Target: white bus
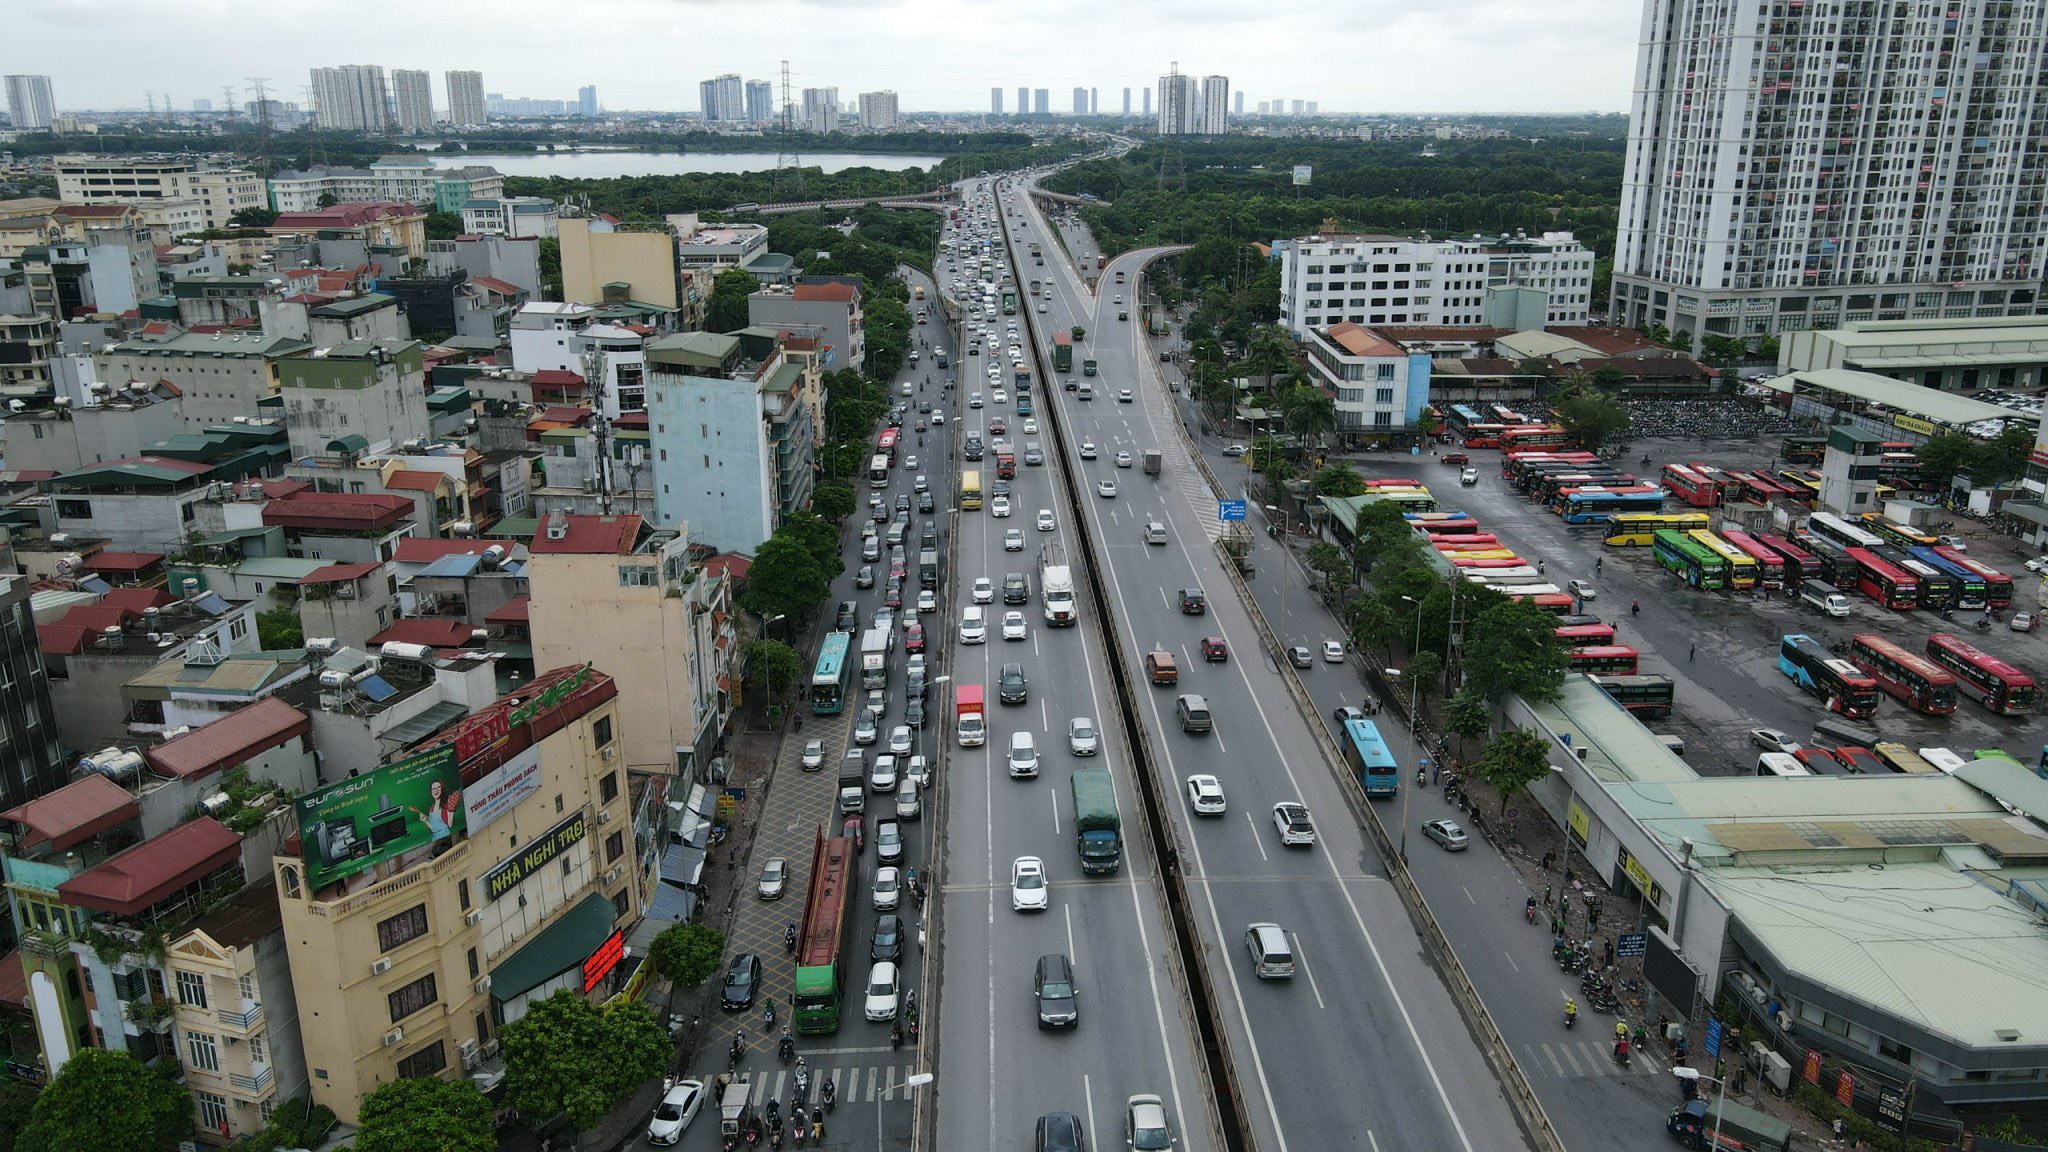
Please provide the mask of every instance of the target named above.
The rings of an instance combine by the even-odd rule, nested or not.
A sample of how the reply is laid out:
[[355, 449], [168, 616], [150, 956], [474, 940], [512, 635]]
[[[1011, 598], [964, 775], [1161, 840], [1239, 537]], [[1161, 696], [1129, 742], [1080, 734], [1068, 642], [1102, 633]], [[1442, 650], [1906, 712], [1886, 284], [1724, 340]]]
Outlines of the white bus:
[[1759, 755], [1755, 774], [1760, 777], [1807, 777], [1813, 775], [1797, 758], [1787, 753], [1773, 752], [1766, 752]]
[[886, 486], [889, 482], [889, 457], [884, 454], [878, 454], [871, 457], [867, 472], [867, 479], [870, 484], [876, 486]]

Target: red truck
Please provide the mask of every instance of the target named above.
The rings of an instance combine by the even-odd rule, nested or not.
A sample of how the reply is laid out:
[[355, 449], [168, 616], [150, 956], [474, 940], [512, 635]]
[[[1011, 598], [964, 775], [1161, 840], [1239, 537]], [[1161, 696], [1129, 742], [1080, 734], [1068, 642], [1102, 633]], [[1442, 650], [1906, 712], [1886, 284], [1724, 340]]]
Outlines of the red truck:
[[956, 690], [956, 730], [958, 743], [962, 746], [979, 746], [985, 743], [986, 729], [983, 686], [976, 684], [960, 684]]
[[1005, 450], [998, 450], [995, 454], [997, 477], [1004, 479], [1014, 479], [1016, 474], [1016, 458], [1013, 451]]

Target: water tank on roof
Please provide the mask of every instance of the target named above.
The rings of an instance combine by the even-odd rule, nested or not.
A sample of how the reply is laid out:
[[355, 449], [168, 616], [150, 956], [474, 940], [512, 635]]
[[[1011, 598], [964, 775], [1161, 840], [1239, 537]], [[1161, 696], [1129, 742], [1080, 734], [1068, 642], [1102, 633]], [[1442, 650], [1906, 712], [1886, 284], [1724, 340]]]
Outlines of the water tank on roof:
[[494, 544], [486, 548], [481, 555], [480, 563], [483, 568], [493, 570], [500, 568], [509, 553], [503, 545]]
[[47, 538], [47, 542], [54, 547], [66, 547], [74, 540], [72, 534], [64, 532], [51, 533]]
[[449, 527], [450, 534], [455, 537], [468, 537], [475, 534], [475, 522], [468, 520], [453, 522]]
[[432, 649], [425, 645], [392, 641], [384, 643], [379, 650], [382, 656], [424, 661], [431, 658]]
[[226, 792], [219, 792], [203, 798], [198, 804], [199, 811], [206, 816], [217, 817], [226, 812], [231, 806], [232, 802]]
[[319, 684], [324, 688], [332, 688], [336, 689], [346, 686], [349, 682], [349, 673], [334, 669], [328, 669], [321, 672], [318, 677]]
[[304, 639], [304, 647], [309, 653], [320, 654], [328, 654], [334, 652], [338, 643], [337, 639], [333, 637], [312, 637]]
[[165, 730], [163, 736], [166, 741], [188, 734], [193, 730], [190, 725], [178, 725]]
[[196, 577], [186, 577], [181, 581], [180, 586], [187, 599], [199, 597], [201, 591], [200, 582]]
[[29, 406], [26, 401], [19, 399], [9, 400], [8, 408], [11, 412], [18, 413], [26, 411]]
[[110, 747], [81, 760], [79, 769], [119, 781], [131, 779], [137, 776], [143, 763], [142, 755], [131, 751], [124, 751], [116, 747]]

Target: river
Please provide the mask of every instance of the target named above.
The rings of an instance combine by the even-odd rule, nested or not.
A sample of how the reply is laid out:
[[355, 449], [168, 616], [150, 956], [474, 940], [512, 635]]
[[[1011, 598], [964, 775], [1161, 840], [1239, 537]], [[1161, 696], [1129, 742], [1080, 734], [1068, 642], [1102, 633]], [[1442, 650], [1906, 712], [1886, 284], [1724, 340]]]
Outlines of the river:
[[[436, 167], [487, 165], [508, 176], [592, 178], [709, 173], [738, 173], [773, 170], [776, 166], [777, 154], [761, 152], [729, 153], [700, 152], [668, 153], [599, 150], [574, 152], [431, 154]], [[833, 172], [858, 166], [888, 171], [934, 167], [942, 157], [891, 154], [809, 153], [800, 155], [803, 166]]]

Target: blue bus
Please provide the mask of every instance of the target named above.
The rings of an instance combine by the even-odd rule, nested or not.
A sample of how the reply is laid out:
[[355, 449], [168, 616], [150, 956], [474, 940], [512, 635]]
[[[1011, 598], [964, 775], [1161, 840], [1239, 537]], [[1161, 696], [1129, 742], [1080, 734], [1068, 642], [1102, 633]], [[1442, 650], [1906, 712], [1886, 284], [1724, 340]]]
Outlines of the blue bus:
[[1342, 743], [1346, 761], [1358, 778], [1365, 795], [1370, 798], [1392, 797], [1398, 792], [1399, 766], [1376, 726], [1368, 720], [1353, 718], [1344, 721], [1345, 739]]
[[[1905, 550], [1909, 557], [1949, 577], [1955, 594], [1955, 607], [1971, 610], [1981, 609], [1986, 605], [1987, 585], [1982, 576], [1942, 556], [1932, 547], [1913, 547]], [[1925, 586], [1923, 581], [1923, 599]]]
[[1652, 488], [1647, 490], [1590, 488], [1564, 492], [1552, 501], [1552, 510], [1570, 524], [1607, 523], [1617, 514], [1661, 513], [1666, 496], [1662, 489]]
[[826, 636], [811, 679], [810, 690], [811, 707], [814, 714], [837, 714], [844, 710], [848, 699], [853, 662], [850, 658], [852, 633], [836, 631]]

